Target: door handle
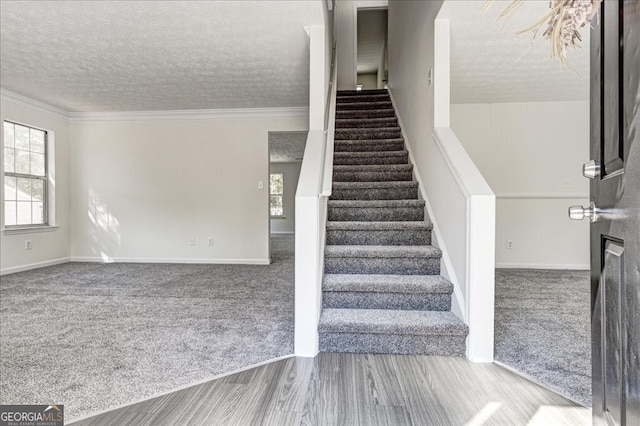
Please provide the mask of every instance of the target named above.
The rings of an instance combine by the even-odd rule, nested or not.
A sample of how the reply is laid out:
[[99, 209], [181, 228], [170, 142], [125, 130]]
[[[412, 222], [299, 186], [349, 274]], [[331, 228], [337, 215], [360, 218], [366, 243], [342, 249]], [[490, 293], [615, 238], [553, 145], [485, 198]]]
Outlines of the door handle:
[[582, 206], [573, 206], [569, 207], [568, 213], [571, 220], [582, 220], [586, 217], [589, 218], [592, 223], [597, 222], [599, 210], [593, 201], [590, 206], [586, 208]]
[[593, 179], [600, 176], [601, 172], [601, 167], [599, 163], [594, 160], [590, 160], [589, 162], [583, 164], [583, 176], [590, 179]]

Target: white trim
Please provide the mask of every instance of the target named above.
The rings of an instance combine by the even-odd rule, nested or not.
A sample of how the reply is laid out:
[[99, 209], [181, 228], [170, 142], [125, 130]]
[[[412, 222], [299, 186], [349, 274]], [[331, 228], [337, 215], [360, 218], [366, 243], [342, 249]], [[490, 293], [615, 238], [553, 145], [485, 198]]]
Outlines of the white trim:
[[588, 193], [526, 193], [509, 193], [495, 194], [497, 199], [589, 199], [590, 197]]
[[73, 256], [69, 259], [73, 262], [117, 263], [157, 263], [180, 264], [235, 264], [258, 265], [268, 265], [271, 263], [270, 259], [227, 259], [195, 258], [148, 258], [126, 257], [115, 257]]
[[60, 227], [56, 226], [48, 226], [37, 226], [18, 228], [5, 228], [1, 230], [4, 235], [13, 235], [35, 233], [54, 232]]
[[539, 269], [546, 270], [544, 269], [553, 270], [590, 270], [590, 264], [542, 264], [520, 263], [496, 263], [496, 269]]
[[359, 0], [354, 2], [353, 7], [353, 59], [354, 85], [352, 90], [356, 90], [358, 83], [357, 56], [358, 40], [357, 32], [358, 24], [358, 9], [369, 10], [388, 10], [389, 2], [388, 0]]
[[294, 355], [285, 355], [283, 356], [263, 361], [244, 367], [233, 370], [229, 372], [223, 373], [183, 385], [173, 389], [137, 400], [123, 404], [103, 410], [72, 420], [66, 424], [71, 424], [119, 409], [153, 399], [195, 386], [236, 374], [266, 365], [291, 358], [294, 358]]
[[69, 116], [71, 123], [114, 121], [142, 121], [165, 120], [221, 120], [244, 119], [263, 119], [284, 118], [307, 117], [309, 114], [309, 107], [282, 107], [280, 108], [249, 108], [215, 109], [173, 110], [145, 111], [90, 112], [72, 112]]
[[40, 112], [52, 115], [58, 118], [69, 119], [69, 112], [60, 108], [36, 100], [10, 91], [5, 89], [0, 89], [0, 98], [7, 100], [26, 107], [38, 109]]
[[70, 258], [62, 258], [46, 261], [6, 268], [0, 270], [0, 276], [37, 269], [45, 267], [68, 263], [70, 262]]

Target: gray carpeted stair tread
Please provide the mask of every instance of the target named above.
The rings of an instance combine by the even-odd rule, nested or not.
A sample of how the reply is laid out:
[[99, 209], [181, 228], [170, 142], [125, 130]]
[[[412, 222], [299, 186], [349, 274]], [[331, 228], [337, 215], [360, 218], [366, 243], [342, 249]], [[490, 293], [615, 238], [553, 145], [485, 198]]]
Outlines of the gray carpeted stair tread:
[[370, 94], [366, 96], [358, 95], [344, 95], [336, 98], [337, 105], [341, 105], [349, 103], [360, 102], [366, 100], [372, 102], [390, 101], [390, 96], [387, 94]]
[[367, 246], [361, 245], [327, 245], [325, 248], [325, 257], [328, 258], [399, 258], [407, 259], [412, 258], [435, 258], [439, 259], [441, 256], [441, 251], [437, 248], [431, 245], [423, 246], [379, 246], [371, 245]]
[[389, 118], [396, 117], [395, 110], [391, 108], [385, 108], [383, 109], [376, 109], [354, 110], [353, 109], [347, 110], [340, 110], [336, 111], [336, 119], [351, 118]]
[[362, 140], [338, 140], [334, 142], [334, 152], [350, 152], [381, 151], [400, 151], [404, 150], [404, 142], [402, 138], [398, 138], [394, 139], [384, 139]]
[[398, 126], [398, 122], [397, 118], [393, 117], [387, 117], [383, 118], [336, 118], [335, 123], [335, 129], [364, 128], [392, 128]]
[[[408, 156], [408, 150], [401, 150], [399, 151], [356, 151], [338, 152], [334, 152], [334, 159], [351, 158], [355, 158], [359, 159], [366, 158], [376, 158], [380, 157], [384, 158], [393, 157], [404, 157]], [[365, 164], [353, 164], [356, 165], [367, 165]]]
[[408, 151], [379, 151], [375, 152], [365, 151], [352, 151], [348, 152], [334, 152], [334, 165], [361, 165], [404, 164], [408, 164]]
[[409, 232], [413, 232], [419, 230], [432, 230], [432, 224], [427, 224], [423, 221], [341, 221], [328, 221], [326, 229], [329, 230], [404, 230]]
[[360, 190], [371, 189], [388, 189], [395, 188], [399, 189], [404, 188], [418, 188], [418, 182], [412, 181], [390, 181], [388, 182], [333, 182], [333, 190], [335, 191], [343, 189], [356, 189]]
[[394, 275], [372, 274], [325, 274], [323, 281], [323, 291], [338, 292], [379, 292], [398, 293], [421, 294], [429, 293], [434, 294], [451, 294], [453, 290], [453, 285], [451, 282], [440, 275]]
[[362, 140], [383, 139], [402, 138], [402, 134], [400, 128], [390, 127], [382, 127], [378, 128], [335, 128], [334, 140], [338, 141], [341, 140]]
[[373, 182], [396, 181], [412, 181], [413, 176], [411, 171], [396, 171], [374, 172], [365, 171], [355, 172], [338, 172], [334, 171], [333, 176], [333, 182]]
[[368, 209], [402, 207], [412, 207], [425, 208], [425, 200], [334, 200], [328, 199], [328, 207], [345, 208], [361, 208]]
[[402, 181], [384, 181], [361, 182], [359, 181], [347, 181], [333, 182], [331, 199], [356, 200], [385, 200], [414, 199], [418, 199], [418, 182], [406, 180]]
[[413, 171], [413, 165], [409, 164], [394, 164], [390, 165], [333, 165], [333, 172], [376, 172], [399, 171]]
[[359, 110], [374, 110], [389, 109], [393, 108], [392, 102], [390, 100], [386, 101], [375, 101], [371, 102], [366, 100], [364, 97], [361, 102], [357, 102], [336, 104], [336, 111]]
[[379, 334], [412, 335], [416, 336], [439, 335], [467, 336], [468, 332], [468, 326], [450, 311], [385, 310], [379, 309], [329, 309], [322, 310], [319, 325], [319, 333], [356, 333]]
[[431, 243], [431, 226], [422, 221], [328, 221], [326, 229], [326, 244], [331, 245], [390, 245], [394, 246], [415, 245], [427, 245]]

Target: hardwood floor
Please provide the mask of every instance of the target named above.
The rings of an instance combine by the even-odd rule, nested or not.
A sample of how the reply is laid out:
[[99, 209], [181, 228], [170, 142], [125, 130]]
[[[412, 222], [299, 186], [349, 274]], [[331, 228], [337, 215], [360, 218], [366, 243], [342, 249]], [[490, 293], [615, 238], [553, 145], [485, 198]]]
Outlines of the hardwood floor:
[[369, 355], [322, 353], [315, 358], [289, 358], [231, 375], [73, 423], [77, 425], [225, 425], [235, 426], [272, 425], [276, 426], [301, 425], [575, 425], [591, 424], [590, 409], [576, 404], [494, 364], [474, 364], [463, 358], [396, 355]]

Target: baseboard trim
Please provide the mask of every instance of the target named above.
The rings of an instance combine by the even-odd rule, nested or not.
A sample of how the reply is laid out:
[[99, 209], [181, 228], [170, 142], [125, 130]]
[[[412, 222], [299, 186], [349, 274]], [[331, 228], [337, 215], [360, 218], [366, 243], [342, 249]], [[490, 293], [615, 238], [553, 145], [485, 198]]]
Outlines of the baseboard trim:
[[273, 231], [272, 230], [271, 235], [293, 235], [296, 233], [292, 231]]
[[496, 263], [496, 269], [526, 269], [559, 270], [589, 270], [591, 265], [587, 264], [544, 264], [522, 263]]
[[0, 276], [21, 272], [37, 269], [45, 267], [68, 263], [72, 260], [68, 257], [66, 258], [62, 258], [46, 261], [29, 264], [19, 266], [0, 269]]
[[90, 257], [76, 256], [70, 258], [70, 261], [75, 262], [102, 263], [154, 263], [177, 264], [235, 264], [258, 265], [267, 265], [271, 264], [271, 260], [267, 258], [265, 259], [221, 259], [199, 258], [145, 258], [123, 257]]
[[184, 385], [167, 391], [117, 406], [75, 419], [71, 419], [70, 424], [81, 421], [103, 414], [119, 409], [133, 405], [182, 390], [195, 386], [242, 372], [276, 362], [294, 357], [294, 355], [285, 355], [283, 356], [263, 361], [244, 367], [242, 367], [232, 371], [216, 375]]

